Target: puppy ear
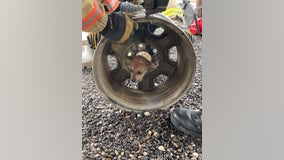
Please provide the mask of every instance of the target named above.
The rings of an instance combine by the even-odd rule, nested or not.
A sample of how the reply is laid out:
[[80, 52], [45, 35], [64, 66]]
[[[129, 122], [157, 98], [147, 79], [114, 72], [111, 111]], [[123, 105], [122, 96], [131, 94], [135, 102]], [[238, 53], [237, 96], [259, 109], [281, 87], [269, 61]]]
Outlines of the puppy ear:
[[128, 66], [129, 66], [133, 57], [134, 56], [127, 56], [125, 60], [125, 64]]
[[155, 69], [156, 67], [156, 66], [153, 62], [149, 61], [146, 63], [146, 64], [149, 70], [150, 69]]

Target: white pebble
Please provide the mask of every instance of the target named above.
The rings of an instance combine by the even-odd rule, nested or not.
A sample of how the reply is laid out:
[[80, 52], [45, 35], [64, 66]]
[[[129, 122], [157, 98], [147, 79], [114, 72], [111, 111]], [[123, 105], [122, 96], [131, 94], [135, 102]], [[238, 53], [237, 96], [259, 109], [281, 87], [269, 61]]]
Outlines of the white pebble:
[[163, 146], [159, 146], [158, 149], [161, 151], [165, 151], [165, 148]]
[[145, 112], [144, 114], [145, 116], [149, 116], [151, 114], [149, 112]]
[[198, 153], [194, 152], [190, 155], [194, 158], [197, 158], [198, 157]]
[[192, 145], [188, 145], [189, 150], [193, 150], [193, 146]]
[[137, 114], [137, 118], [140, 118], [141, 116], [141, 114]]
[[153, 136], [156, 136], [154, 137], [158, 136], [158, 132], [154, 132]]

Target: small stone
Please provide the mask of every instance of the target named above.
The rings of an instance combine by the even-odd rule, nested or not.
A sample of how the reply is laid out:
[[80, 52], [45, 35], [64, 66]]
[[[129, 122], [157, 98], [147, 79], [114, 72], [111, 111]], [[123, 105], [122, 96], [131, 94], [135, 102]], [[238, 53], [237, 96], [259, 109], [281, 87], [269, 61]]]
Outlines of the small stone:
[[180, 148], [179, 147], [175, 142], [171, 141], [171, 142], [176, 148]]
[[137, 114], [137, 118], [140, 118], [141, 116], [141, 114]]
[[117, 150], [116, 151], [115, 149], [115, 153], [118, 157], [119, 153]]
[[117, 114], [121, 114], [122, 112], [123, 111], [119, 110], [115, 112]]
[[91, 150], [95, 153], [99, 153], [100, 152], [100, 148], [94, 148]]
[[171, 134], [170, 136], [171, 138], [175, 137], [175, 135]]
[[159, 146], [158, 149], [161, 151], [166, 151], [164, 147], [163, 146]]
[[188, 145], [189, 150], [193, 150], [193, 146], [192, 145]]
[[147, 152], [143, 152], [143, 155], [146, 156], [149, 154]]
[[94, 107], [97, 109], [104, 109], [105, 107], [101, 105]]
[[144, 115], [146, 116], [150, 116], [150, 112], [145, 112]]
[[109, 103], [108, 101], [107, 106], [108, 107], [112, 107], [112, 103]]
[[122, 153], [119, 155], [123, 156], [124, 154], [124, 152], [120, 152]]
[[147, 140], [151, 138], [151, 135], [147, 134], [145, 138]]
[[198, 153], [194, 152], [191, 154], [192, 158], [197, 158], [198, 157]]
[[130, 154], [129, 155], [130, 158], [134, 158], [134, 155]]
[[154, 132], [153, 136], [157, 137], [159, 134], [158, 132]]
[[132, 116], [128, 115], [127, 115], [126, 114], [125, 119], [128, 119]]

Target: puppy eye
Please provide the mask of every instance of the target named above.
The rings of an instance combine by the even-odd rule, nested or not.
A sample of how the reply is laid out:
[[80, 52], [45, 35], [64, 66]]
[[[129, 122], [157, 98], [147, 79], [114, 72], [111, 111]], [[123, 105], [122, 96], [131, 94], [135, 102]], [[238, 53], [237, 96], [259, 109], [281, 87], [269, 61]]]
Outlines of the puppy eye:
[[137, 71], [137, 74], [140, 75], [143, 73], [141, 71]]

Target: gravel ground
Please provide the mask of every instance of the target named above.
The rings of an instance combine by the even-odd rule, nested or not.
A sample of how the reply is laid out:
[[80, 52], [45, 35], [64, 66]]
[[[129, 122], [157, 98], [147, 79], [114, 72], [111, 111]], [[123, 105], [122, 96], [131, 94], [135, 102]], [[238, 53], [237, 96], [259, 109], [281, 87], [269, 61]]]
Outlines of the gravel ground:
[[202, 108], [202, 78], [201, 55], [202, 57], [201, 40], [197, 40], [193, 43], [197, 57], [197, 69], [194, 81], [190, 89], [185, 96], [183, 96], [177, 104], [165, 110], [161, 110], [146, 112], [132, 112], [120, 110], [108, 100], [104, 98], [98, 90], [94, 81], [89, 71], [84, 70], [82, 73], [82, 154], [83, 160], [88, 160], [103, 159], [107, 160], [116, 159], [138, 159], [147, 160], [151, 159], [155, 160], [172, 159], [202, 160], [202, 139], [189, 136], [177, 130], [170, 122], [170, 114], [173, 108], [178, 105], [182, 105], [188, 108]]

